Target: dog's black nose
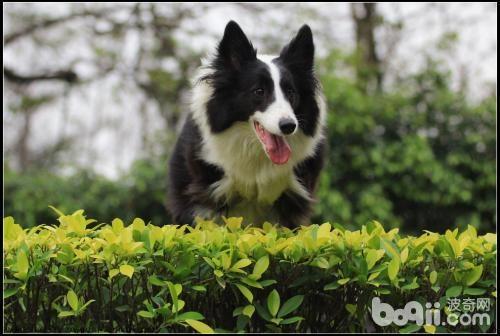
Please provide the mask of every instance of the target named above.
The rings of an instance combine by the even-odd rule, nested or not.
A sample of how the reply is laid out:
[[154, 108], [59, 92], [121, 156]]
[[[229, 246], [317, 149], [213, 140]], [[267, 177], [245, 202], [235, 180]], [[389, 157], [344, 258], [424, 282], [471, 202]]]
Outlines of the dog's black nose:
[[288, 135], [289, 134], [293, 133], [296, 127], [296, 124], [294, 120], [290, 118], [284, 118], [279, 121], [279, 125], [280, 129], [283, 133]]

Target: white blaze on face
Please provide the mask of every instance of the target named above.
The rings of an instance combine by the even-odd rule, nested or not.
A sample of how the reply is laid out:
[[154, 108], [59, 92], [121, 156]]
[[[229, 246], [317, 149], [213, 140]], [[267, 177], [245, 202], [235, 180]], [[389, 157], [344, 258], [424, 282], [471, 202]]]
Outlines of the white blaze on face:
[[261, 143], [266, 154], [273, 163], [278, 165], [282, 165], [287, 163], [291, 156], [292, 152], [285, 136], [280, 128], [280, 121], [285, 120], [292, 121], [296, 126], [292, 133], [287, 134], [291, 135], [297, 131], [298, 123], [292, 108], [288, 100], [286, 100], [282, 91], [280, 83], [280, 73], [278, 67], [271, 61], [276, 57], [270, 56], [259, 56], [260, 60], [267, 64], [274, 84], [273, 90], [274, 100], [264, 111], [256, 111], [250, 119], [250, 122], [254, 128], [255, 132]]
[[[258, 111], [253, 114], [253, 119], [257, 121], [268, 131], [276, 135], [283, 135], [280, 129], [279, 124], [280, 120], [287, 118], [292, 120], [298, 125], [297, 119], [289, 102], [285, 97], [280, 84], [281, 77], [278, 66], [271, 61], [278, 56], [264, 55], [259, 55], [258, 59], [265, 63], [269, 68], [274, 85], [274, 94], [275, 100], [267, 107], [265, 111]], [[298, 126], [293, 133], [297, 131]]]

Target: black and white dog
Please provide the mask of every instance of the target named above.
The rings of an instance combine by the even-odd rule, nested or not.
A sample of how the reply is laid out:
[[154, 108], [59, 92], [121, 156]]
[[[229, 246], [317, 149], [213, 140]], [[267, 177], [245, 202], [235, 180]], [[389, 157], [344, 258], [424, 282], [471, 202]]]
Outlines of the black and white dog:
[[311, 29], [305, 24], [288, 45], [283, 48], [279, 56], [259, 55], [237, 23], [229, 21], [214, 56], [201, 66], [193, 84], [191, 110], [180, 135], [170, 161], [169, 176], [169, 208], [176, 223], [192, 223], [195, 216], [213, 218], [218, 215], [231, 216], [243, 216], [248, 223], [260, 224], [265, 221], [276, 222], [291, 228], [306, 224], [310, 216], [313, 200], [313, 194], [323, 162], [325, 147], [323, 132], [326, 110], [320, 84], [314, 74], [314, 45]]

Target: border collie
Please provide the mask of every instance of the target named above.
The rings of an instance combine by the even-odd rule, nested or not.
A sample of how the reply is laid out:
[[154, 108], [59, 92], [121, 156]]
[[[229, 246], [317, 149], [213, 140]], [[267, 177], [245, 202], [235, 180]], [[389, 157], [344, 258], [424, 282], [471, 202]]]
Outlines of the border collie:
[[326, 108], [320, 85], [314, 73], [314, 45], [311, 29], [306, 25], [302, 26], [295, 37], [282, 50], [279, 56], [257, 55], [257, 51], [236, 22], [229, 21], [214, 56], [202, 62], [193, 84], [191, 106], [191, 112], [182, 129], [169, 164], [169, 208], [176, 223], [193, 223], [195, 216], [210, 218], [218, 216], [243, 216], [246, 222], [261, 225], [265, 220], [293, 228], [307, 223], [311, 214], [314, 190], [323, 164], [325, 145], [323, 133]]

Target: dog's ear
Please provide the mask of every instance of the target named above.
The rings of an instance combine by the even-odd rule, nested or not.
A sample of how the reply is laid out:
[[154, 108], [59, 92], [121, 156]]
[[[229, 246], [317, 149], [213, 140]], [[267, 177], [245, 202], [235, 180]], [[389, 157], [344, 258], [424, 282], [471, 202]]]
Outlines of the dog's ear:
[[283, 48], [280, 54], [280, 58], [283, 60], [284, 64], [293, 69], [307, 71], [311, 71], [314, 63], [314, 45], [312, 31], [308, 25], [303, 25], [298, 32], [296, 36], [292, 39], [290, 43]]
[[256, 52], [251, 43], [237, 23], [231, 20], [226, 26], [223, 37], [218, 46], [218, 58], [223, 61], [224, 65], [232, 68], [238, 70], [247, 62], [256, 59]]

